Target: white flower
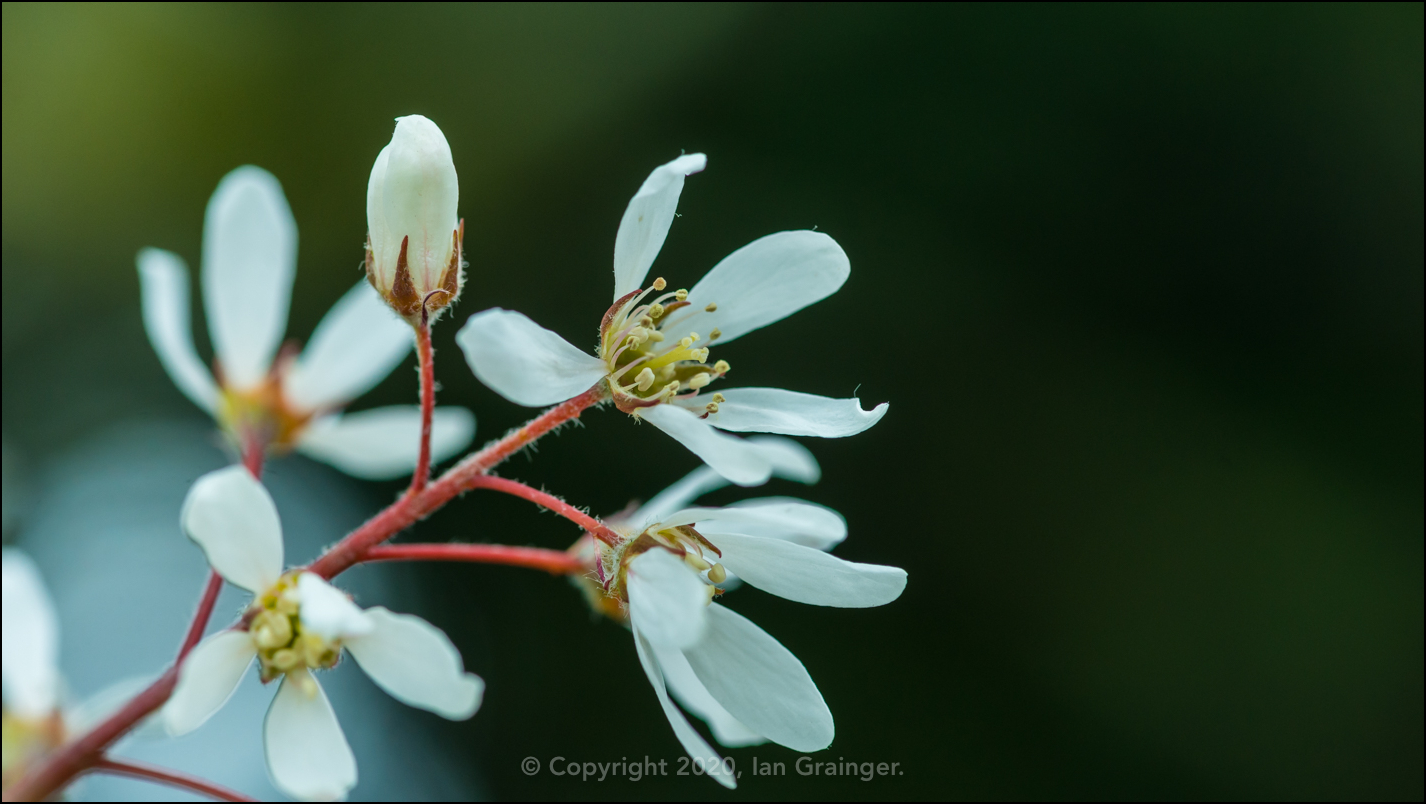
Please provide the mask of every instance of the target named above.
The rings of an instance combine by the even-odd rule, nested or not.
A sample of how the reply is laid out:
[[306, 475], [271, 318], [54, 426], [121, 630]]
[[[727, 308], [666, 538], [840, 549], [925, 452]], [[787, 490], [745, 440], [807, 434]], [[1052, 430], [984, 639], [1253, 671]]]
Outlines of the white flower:
[[0, 655], [0, 686], [3, 690], [3, 781], [6, 786], [35, 760], [52, 750], [64, 737], [64, 720], [58, 706], [61, 682], [58, 660], [58, 619], [40, 574], [29, 557], [17, 549], [6, 547], [3, 551], [3, 598], [2, 651]]
[[312, 671], [334, 666], [345, 648], [376, 684], [404, 703], [454, 719], [467, 719], [478, 709], [484, 689], [480, 678], [464, 671], [459, 653], [444, 633], [422, 619], [376, 607], [363, 610], [321, 578], [311, 573], [283, 572], [283, 542], [277, 511], [265, 489], [240, 465], [207, 474], [194, 483], [181, 513], [184, 530], [204, 551], [212, 567], [231, 583], [254, 593], [244, 630], [227, 630], [209, 637], [196, 647], [181, 667], [178, 683], [162, 714], [170, 734], [182, 734], [198, 727], [224, 704], [256, 657], [263, 682], [282, 679], [265, 721], [264, 738], [269, 771], [278, 788], [301, 799], [335, 799], [344, 795], [357, 783], [356, 763], [332, 709]]
[[886, 403], [864, 412], [856, 399], [834, 399], [773, 388], [741, 388], [705, 395], [701, 391], [731, 368], [724, 360], [709, 363], [709, 344], [725, 343], [781, 319], [837, 291], [851, 271], [845, 253], [830, 236], [810, 231], [786, 231], [757, 239], [720, 261], [690, 290], [675, 290], [649, 299], [649, 294], [668, 287], [662, 277], [640, 290], [671, 225], [685, 176], [703, 170], [707, 157], [697, 154], [682, 156], [654, 170], [630, 202], [621, 222], [615, 242], [613, 304], [603, 318], [597, 356], [588, 354], [518, 312], [494, 308], [472, 316], [457, 338], [477, 378], [518, 405], [539, 406], [561, 402], [606, 381], [617, 406], [665, 431], [734, 483], [751, 486], [766, 481], [772, 468], [745, 442], [718, 431], [761, 432], [837, 438], [856, 434], [875, 424], [886, 413]]
[[[277, 449], [294, 448], [355, 475], [375, 479], [395, 477], [416, 467], [421, 415], [418, 406], [396, 406], [344, 415], [339, 410], [382, 380], [406, 356], [413, 343], [412, 329], [392, 314], [365, 281], [353, 287], [324, 317], [304, 350], [296, 356], [278, 353], [286, 326], [297, 251], [295, 222], [276, 178], [260, 168], [245, 165], [224, 176], [208, 205], [205, 222], [202, 287], [204, 306], [215, 353], [215, 372], [210, 372], [197, 355], [191, 334], [188, 269], [175, 253], [147, 248], [138, 254], [145, 327], [165, 369], [185, 395], [216, 418], [242, 448], [253, 440]], [[432, 454], [438, 461], [464, 449], [474, 435], [474, 418], [462, 408], [440, 408], [433, 423]]]
[[369, 282], [398, 313], [414, 324], [420, 324], [422, 307], [433, 314], [455, 301], [463, 285], [462, 256], [463, 227], [457, 217], [458, 181], [450, 149], [440, 128], [420, 114], [398, 118], [392, 140], [377, 156], [369, 179], [367, 205], [369, 233], [366, 266]]
[[[834, 735], [833, 717], [803, 665], [770, 634], [711, 599], [736, 574], [753, 586], [796, 602], [839, 607], [872, 607], [892, 602], [905, 590], [906, 573], [899, 568], [848, 562], [825, 553], [846, 538], [846, 521], [834, 510], [798, 499], [775, 497], [747, 500], [728, 507], [667, 509], [688, 502], [708, 489], [707, 478], [694, 473], [615, 526], [631, 537], [617, 548], [596, 546], [595, 571], [612, 597], [623, 603], [642, 665], [677, 736], [690, 757], [710, 765], [721, 760], [672, 703], [670, 694], [688, 711], [707, 721], [717, 741], [728, 746], [752, 745], [769, 740], [803, 752], [827, 748]], [[780, 474], [806, 472], [807, 460], [773, 440], [755, 442], [756, 449], [781, 449]], [[734, 787], [732, 777], [710, 773], [717, 781]]]

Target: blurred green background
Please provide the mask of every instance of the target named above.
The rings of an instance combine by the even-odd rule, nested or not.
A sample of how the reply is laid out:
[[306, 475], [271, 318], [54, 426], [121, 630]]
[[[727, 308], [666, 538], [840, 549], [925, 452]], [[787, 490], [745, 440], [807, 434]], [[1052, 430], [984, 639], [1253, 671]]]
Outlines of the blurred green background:
[[[907, 567], [911, 584], [896, 604], [865, 611], [808, 608], [744, 588], [730, 601], [802, 658], [837, 718], [838, 739], [822, 758], [903, 763], [904, 775], [870, 781], [798, 777], [795, 753], [772, 745], [729, 752], [745, 769], [753, 757], [788, 762], [787, 777], [747, 779], [735, 794], [699, 779], [586, 782], [520, 772], [524, 756], [603, 761], [681, 755], [622, 630], [592, 619], [565, 581], [510, 568], [422, 566], [401, 576], [425, 596], [414, 608], [448, 630], [489, 686], [485, 708], [466, 725], [404, 711], [448, 743], [483, 794], [501, 798], [1421, 798], [1423, 794], [1423, 6], [1306, 6], [86, 6], [5, 4], [3, 22], [3, 424], [8, 445], [33, 472], [99, 434], [159, 421], [203, 421], [166, 378], [142, 331], [134, 254], [144, 245], [173, 249], [198, 266], [204, 205], [221, 175], [241, 163], [261, 164], [282, 180], [300, 228], [300, 256], [289, 334], [303, 340], [335, 298], [359, 278], [367, 172], [400, 114], [424, 113], [444, 128], [460, 172], [470, 281], [455, 315], [437, 331], [441, 400], [476, 410], [482, 442], [528, 416], [474, 381], [452, 340], [459, 322], [490, 305], [517, 309], [580, 343], [608, 302], [613, 235], [624, 205], [650, 169], [685, 150], [709, 153], [708, 171], [690, 179], [656, 273], [687, 287], [726, 253], [767, 232], [817, 226], [847, 249], [854, 273], [840, 294], [722, 350], [740, 385], [772, 385], [893, 405], [879, 427], [846, 441], [807, 441], [826, 471], [818, 487], [768, 486], [837, 507], [851, 522], [843, 557]], [[604, 513], [654, 493], [696, 464], [664, 437], [605, 410], [505, 470]], [[482, 540], [565, 547], [578, 533], [520, 502], [482, 494], [462, 499], [416, 531], [422, 540]], [[400, 369], [361, 406], [415, 401], [415, 375]], [[374, 512], [401, 487], [344, 480]]]

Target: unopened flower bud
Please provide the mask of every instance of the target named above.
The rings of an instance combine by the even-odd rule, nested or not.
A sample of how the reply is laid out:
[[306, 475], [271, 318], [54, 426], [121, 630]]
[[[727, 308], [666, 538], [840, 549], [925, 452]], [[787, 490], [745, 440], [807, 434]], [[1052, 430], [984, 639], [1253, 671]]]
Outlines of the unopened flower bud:
[[421, 115], [399, 117], [391, 142], [378, 155], [369, 180], [367, 206], [369, 233], [366, 268], [369, 281], [396, 311], [415, 325], [421, 321], [424, 311], [434, 315], [457, 298], [463, 282], [461, 247], [463, 224], [457, 219], [458, 181], [448, 143], [437, 125]]

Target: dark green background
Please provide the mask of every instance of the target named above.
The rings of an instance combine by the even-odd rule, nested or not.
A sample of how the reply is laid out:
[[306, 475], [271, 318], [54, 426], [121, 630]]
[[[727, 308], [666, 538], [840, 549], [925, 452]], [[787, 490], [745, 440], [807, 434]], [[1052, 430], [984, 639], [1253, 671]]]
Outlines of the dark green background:
[[[446, 131], [460, 172], [470, 279], [456, 314], [437, 331], [441, 400], [475, 409], [484, 441], [528, 416], [474, 381], [452, 340], [459, 322], [490, 305], [519, 309], [577, 342], [589, 339], [608, 299], [613, 236], [623, 206], [650, 169], [685, 150], [709, 153], [709, 170], [691, 178], [656, 272], [685, 287], [732, 249], [771, 231], [818, 226], [847, 249], [854, 273], [836, 297], [717, 352], [736, 366], [736, 381], [893, 403], [879, 427], [846, 441], [807, 441], [826, 470], [819, 487], [769, 486], [837, 507], [853, 534], [839, 555], [908, 568], [907, 594], [881, 610], [814, 609], [743, 589], [731, 601], [803, 659], [837, 717], [838, 737], [824, 757], [901, 762], [906, 775], [869, 782], [796, 776], [795, 753], [773, 746], [729, 752], [745, 769], [753, 756], [788, 762], [787, 778], [744, 780], [740, 798], [1418, 798], [1423, 796], [1423, 29], [1422, 6], [810, 6], [666, 7], [4, 6], [3, 22], [3, 422], [8, 441], [36, 462], [117, 423], [199, 416], [164, 376], [141, 330], [133, 254], [147, 244], [171, 248], [198, 264], [203, 206], [220, 176], [243, 162], [270, 168], [285, 185], [302, 237], [290, 332], [301, 338], [359, 274], [367, 172], [398, 114], [425, 113]], [[497, 798], [730, 797], [706, 779], [587, 783], [519, 772], [523, 756], [608, 760], [680, 755], [623, 631], [590, 617], [564, 581], [516, 569], [432, 566], [412, 572], [429, 594], [424, 612], [449, 631], [489, 686], [486, 706], [470, 724], [433, 725], [468, 753], [473, 775]], [[650, 495], [696, 464], [662, 435], [603, 410], [505, 471], [602, 512]], [[566, 546], [577, 533], [521, 503], [487, 494], [464, 498], [418, 530], [419, 537]], [[361, 405], [415, 401], [414, 376], [400, 370]], [[365, 485], [373, 511], [399, 487]]]

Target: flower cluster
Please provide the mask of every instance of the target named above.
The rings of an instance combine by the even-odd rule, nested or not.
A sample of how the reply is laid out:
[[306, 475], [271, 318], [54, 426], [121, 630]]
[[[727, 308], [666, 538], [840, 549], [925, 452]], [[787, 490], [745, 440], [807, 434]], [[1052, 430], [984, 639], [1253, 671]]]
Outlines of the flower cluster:
[[[83, 772], [123, 772], [223, 798], [238, 796], [209, 782], [123, 761], [106, 753], [117, 738], [154, 713], [172, 736], [198, 729], [226, 702], [252, 666], [263, 684], [276, 683], [262, 733], [270, 776], [281, 791], [308, 801], [344, 797], [357, 785], [357, 760], [318, 678], [348, 656], [384, 691], [404, 703], [459, 721], [477, 713], [485, 690], [445, 633], [422, 618], [358, 604], [332, 581], [359, 562], [437, 560], [511, 564], [567, 575], [594, 610], [629, 629], [639, 665], [685, 752], [710, 767], [723, 760], [684, 713], [703, 720], [715, 741], [728, 748], [773, 742], [804, 753], [826, 749], [835, 738], [834, 718], [807, 668], [778, 640], [727, 605], [741, 583], [809, 606], [874, 607], [897, 600], [908, 578], [900, 568], [847, 561], [830, 554], [849, 534], [846, 518], [824, 505], [788, 497], [756, 497], [717, 508], [696, 505], [701, 495], [728, 485], [758, 486], [775, 477], [812, 485], [822, 470], [805, 446], [785, 436], [846, 437], [873, 427], [889, 409], [778, 388], [728, 387], [732, 367], [717, 349], [836, 293], [851, 275], [846, 252], [824, 232], [790, 231], [764, 236], [730, 254], [687, 289], [649, 274], [669, 232], [686, 179], [707, 167], [704, 154], [687, 154], [654, 169], [629, 202], [615, 235], [612, 304], [588, 311], [598, 340], [588, 353], [518, 312], [494, 307], [470, 316], [456, 336], [470, 369], [488, 387], [517, 404], [550, 409], [431, 478], [430, 466], [461, 453], [474, 436], [474, 417], [464, 408], [436, 406], [431, 327], [456, 303], [468, 281], [452, 148], [434, 122], [417, 115], [399, 118], [391, 142], [378, 154], [368, 182], [365, 278], [335, 303], [303, 350], [282, 345], [297, 256], [295, 222], [276, 178], [256, 167], [241, 167], [222, 179], [208, 207], [203, 244], [202, 299], [214, 352], [211, 368], [200, 359], [190, 331], [188, 269], [173, 253], [147, 248], [138, 256], [145, 326], [160, 360], [180, 391], [216, 419], [237, 460], [193, 483], [179, 515], [183, 532], [205, 554], [212, 573], [175, 665], [97, 725], [78, 728], [61, 711], [55, 618], [32, 563], [7, 548], [4, 575], [5, 792], [7, 800], [50, 797]], [[702, 466], [638, 507], [600, 520], [548, 493], [492, 473], [505, 459], [595, 407], [606, 404], [667, 434], [703, 461]], [[295, 449], [361, 478], [384, 479], [411, 473], [411, 484], [396, 501], [304, 565], [287, 564], [278, 509], [260, 480], [265, 460]], [[577, 524], [582, 535], [566, 550], [486, 544], [389, 544], [390, 539], [467, 491], [494, 490], [527, 499]], [[414, 345], [420, 370], [419, 405], [344, 411], [403, 361]], [[252, 595], [236, 621], [203, 637], [223, 583]], [[712, 775], [731, 788], [734, 776]]]

